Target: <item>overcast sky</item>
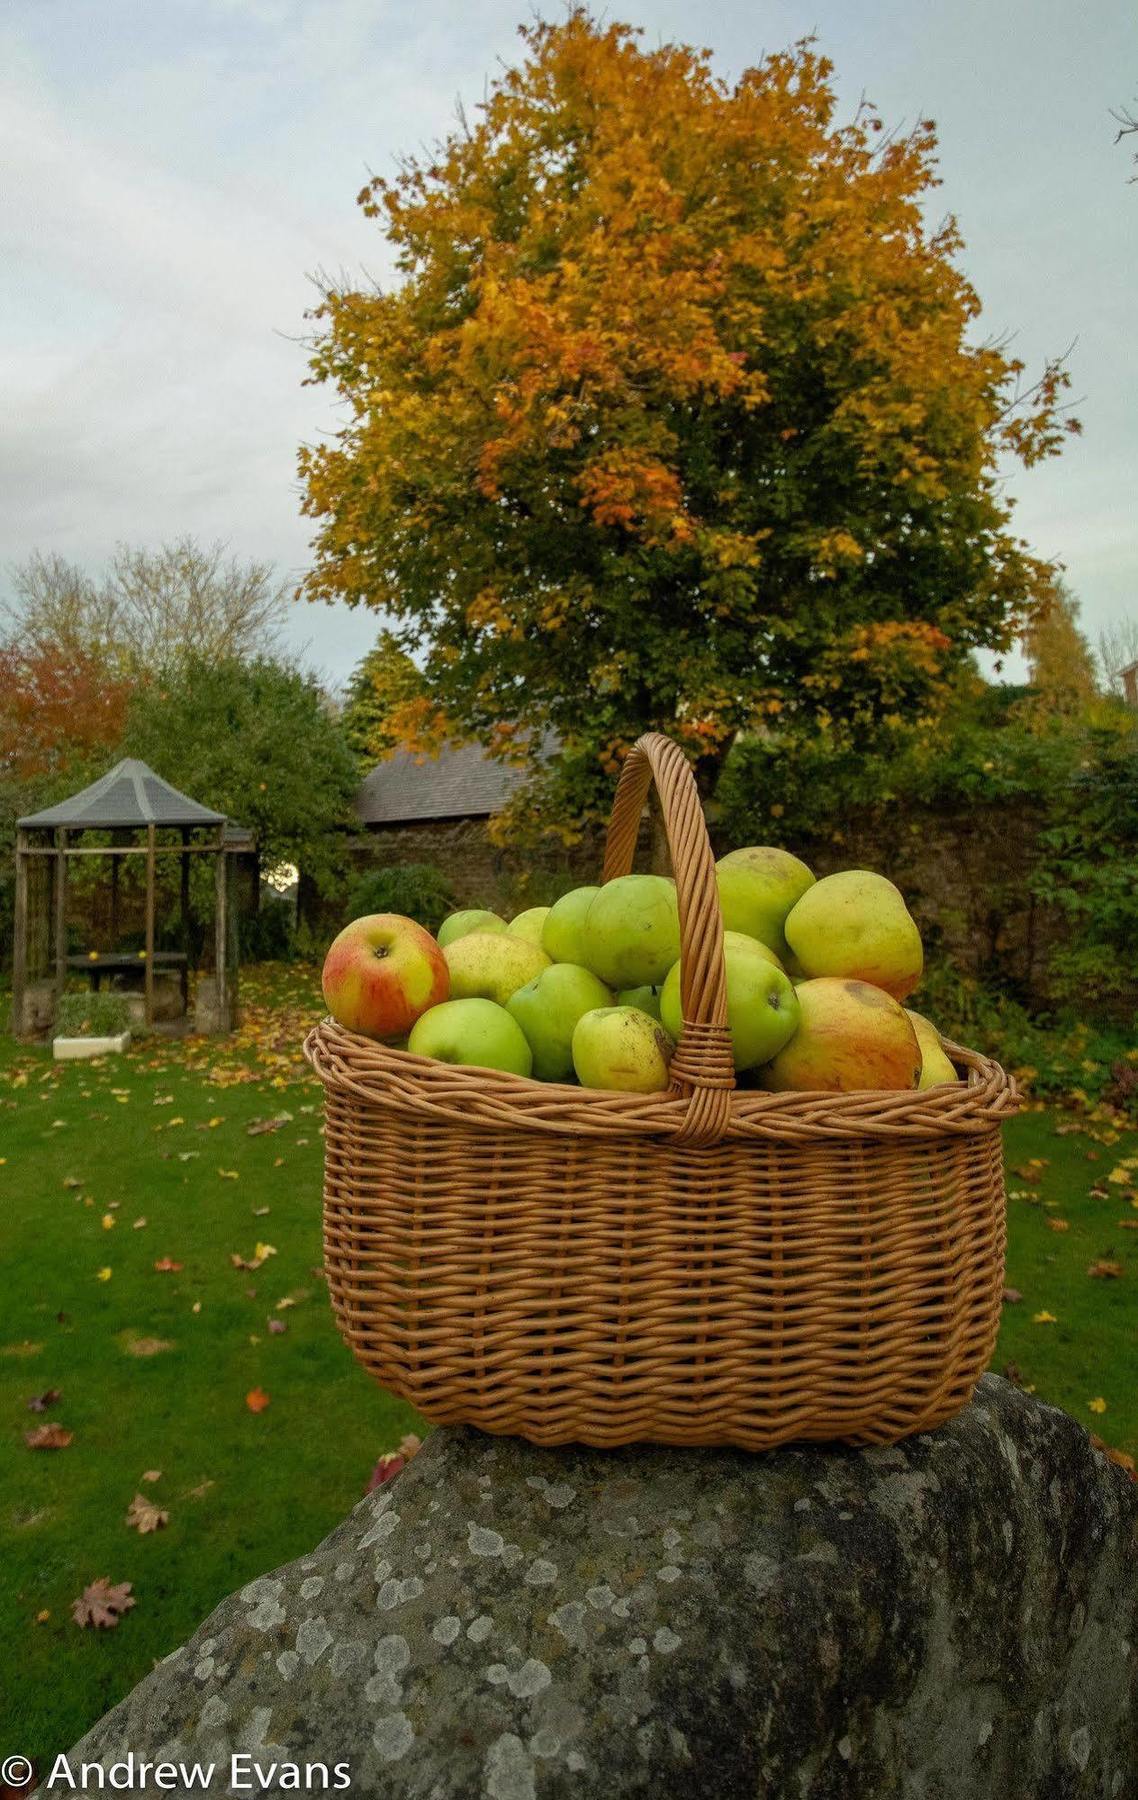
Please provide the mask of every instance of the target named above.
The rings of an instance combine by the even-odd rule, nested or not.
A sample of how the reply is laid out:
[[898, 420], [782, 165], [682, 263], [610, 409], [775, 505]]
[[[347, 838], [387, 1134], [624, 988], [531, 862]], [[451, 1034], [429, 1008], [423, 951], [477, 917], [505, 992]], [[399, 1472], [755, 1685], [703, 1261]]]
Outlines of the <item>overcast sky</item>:
[[[515, 59], [521, 0], [4, 0], [0, 22], [0, 575], [37, 547], [98, 568], [119, 540], [152, 543], [182, 533], [227, 540], [236, 554], [271, 559], [293, 577], [305, 566], [310, 527], [299, 515], [295, 449], [336, 426], [329, 393], [304, 388], [303, 319], [313, 270], [389, 272], [384, 240], [354, 204], [365, 178], [450, 128], [456, 96], [475, 105], [499, 59]], [[1134, 356], [1138, 210], [1131, 145], [1115, 145], [1110, 111], [1138, 98], [1138, 9], [1128, 0], [770, 0], [645, 0], [608, 9], [658, 38], [711, 44], [727, 76], [815, 29], [850, 110], [864, 91], [891, 124], [931, 115], [939, 126], [943, 183], [935, 208], [956, 212], [966, 241], [962, 264], [984, 302], [983, 335], [1011, 332], [1030, 369], [1068, 346], [1085, 434], [1059, 460], [1013, 478], [1018, 528], [1041, 554], [1063, 558], [1089, 628], [1138, 609], [1138, 412]], [[375, 636], [373, 615], [298, 606], [289, 633], [313, 665], [340, 682]]]

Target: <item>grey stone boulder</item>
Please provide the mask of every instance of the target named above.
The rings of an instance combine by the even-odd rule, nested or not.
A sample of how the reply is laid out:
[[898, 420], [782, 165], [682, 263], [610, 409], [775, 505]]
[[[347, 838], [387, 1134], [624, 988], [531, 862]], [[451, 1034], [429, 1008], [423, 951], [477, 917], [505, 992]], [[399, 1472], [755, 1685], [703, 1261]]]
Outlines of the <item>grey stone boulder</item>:
[[1097, 1800], [1138, 1795], [1138, 1487], [1096, 1450], [1075, 1420], [988, 1376], [968, 1409], [939, 1431], [884, 1450], [800, 1448], [761, 1457], [723, 1451], [544, 1449], [455, 1428], [439, 1429], [401, 1476], [362, 1502], [313, 1554], [253, 1582], [224, 1602], [187, 1645], [160, 1665], [70, 1753], [69, 1762], [111, 1765], [133, 1751], [132, 1793], [165, 1791], [139, 1761], [214, 1764], [210, 1793], [335, 1789], [415, 1800], [534, 1800], [642, 1795], [668, 1800], [769, 1796], [797, 1800]]

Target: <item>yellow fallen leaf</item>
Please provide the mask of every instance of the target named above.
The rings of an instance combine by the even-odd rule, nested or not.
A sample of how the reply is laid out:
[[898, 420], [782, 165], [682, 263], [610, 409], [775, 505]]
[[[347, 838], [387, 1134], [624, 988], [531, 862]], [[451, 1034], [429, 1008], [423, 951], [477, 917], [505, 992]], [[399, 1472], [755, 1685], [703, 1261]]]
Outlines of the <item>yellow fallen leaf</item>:
[[219, 1168], [217, 1172], [220, 1178], [231, 1180], [235, 1180], [239, 1179], [239, 1172], [235, 1170], [231, 1170]]
[[116, 1221], [113, 1213], [107, 1212], [102, 1215], [101, 1223], [104, 1230], [109, 1230], [115, 1227]]
[[1107, 1409], [1107, 1403], [1103, 1397], [1097, 1397], [1092, 1399], [1088, 1402], [1088, 1406], [1091, 1411], [1097, 1414], [1105, 1413]]
[[1048, 1228], [1054, 1232], [1062, 1233], [1070, 1230], [1069, 1222], [1064, 1219], [1057, 1217], [1049, 1217], [1046, 1221]]
[[111, 1266], [104, 1266], [97, 1271], [96, 1278], [101, 1281], [105, 1282], [111, 1280], [113, 1272]]
[[220, 1116], [214, 1116], [209, 1119], [208, 1124], [208, 1129], [215, 1129], [223, 1122], [223, 1118]]
[[145, 1216], [141, 1216], [133, 1222], [132, 1228], [136, 1230], [143, 1228], [147, 1225], [147, 1220]]
[[1046, 1310], [1042, 1310], [1033, 1315], [1033, 1323], [1040, 1324], [1053, 1323], [1057, 1322], [1056, 1316]]
[[276, 1248], [270, 1244], [259, 1242], [255, 1246], [255, 1258], [262, 1262], [268, 1258], [277, 1254]]

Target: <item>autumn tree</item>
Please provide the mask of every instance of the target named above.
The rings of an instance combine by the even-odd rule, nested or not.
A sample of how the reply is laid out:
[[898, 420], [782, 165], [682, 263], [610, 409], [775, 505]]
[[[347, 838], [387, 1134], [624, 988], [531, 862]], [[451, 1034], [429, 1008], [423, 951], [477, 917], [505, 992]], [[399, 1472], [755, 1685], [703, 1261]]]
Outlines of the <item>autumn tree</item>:
[[1096, 696], [1098, 683], [1094, 658], [1087, 638], [1078, 626], [1079, 605], [1070, 588], [1057, 578], [1044, 601], [1037, 609], [1024, 631], [1022, 643], [1037, 706], [1045, 713], [1071, 713], [1084, 709]]
[[390, 631], [382, 631], [376, 643], [356, 667], [346, 687], [341, 721], [347, 742], [363, 768], [368, 768], [409, 738], [421, 734], [425, 699], [423, 676], [411, 658]]
[[272, 564], [230, 556], [224, 544], [199, 545], [192, 537], [184, 537], [154, 549], [120, 544], [107, 569], [95, 577], [60, 556], [35, 553], [13, 571], [14, 598], [3, 608], [2, 627], [6, 640], [61, 659], [91, 654], [102, 658], [110, 669], [136, 674], [168, 669], [181, 660], [216, 662], [271, 653], [278, 647], [281, 626], [290, 604], [288, 586], [276, 578]]
[[707, 53], [672, 44], [645, 51], [633, 30], [573, 11], [563, 23], [524, 27], [525, 58], [495, 81], [477, 118], [360, 195], [365, 214], [384, 223], [401, 275], [391, 291], [331, 286], [319, 306], [310, 370], [346, 403], [347, 419], [333, 441], [301, 451], [305, 510], [317, 523], [307, 597], [384, 609], [404, 650], [420, 653], [426, 699], [418, 724], [458, 730], [507, 755], [555, 730], [563, 748], [549, 775], [566, 805], [606, 786], [626, 746], [646, 727], [662, 728], [687, 743], [708, 792], [737, 733], [764, 726], [862, 736], [928, 710], [944, 677], [976, 647], [1009, 648], [1052, 576], [1014, 533], [996, 462], [1007, 454], [1028, 466], [1060, 448], [1065, 371], [1051, 362], [1034, 385], [999, 343], [974, 341], [979, 300], [957, 264], [962, 239], [951, 217], [931, 226], [924, 207], [937, 183], [933, 124], [891, 136], [870, 106], [839, 122], [830, 62], [807, 40], [725, 82]]

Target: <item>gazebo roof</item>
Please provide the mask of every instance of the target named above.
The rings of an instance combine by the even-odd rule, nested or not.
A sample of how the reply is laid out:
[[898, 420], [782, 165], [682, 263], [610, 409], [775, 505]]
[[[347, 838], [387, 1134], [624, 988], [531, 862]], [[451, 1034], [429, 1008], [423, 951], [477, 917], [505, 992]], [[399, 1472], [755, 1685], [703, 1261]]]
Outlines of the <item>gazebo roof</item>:
[[226, 815], [205, 807], [174, 788], [139, 759], [123, 759], [103, 777], [66, 800], [17, 821], [21, 828], [117, 829], [140, 828], [152, 825], [163, 827], [215, 827], [226, 823]]

